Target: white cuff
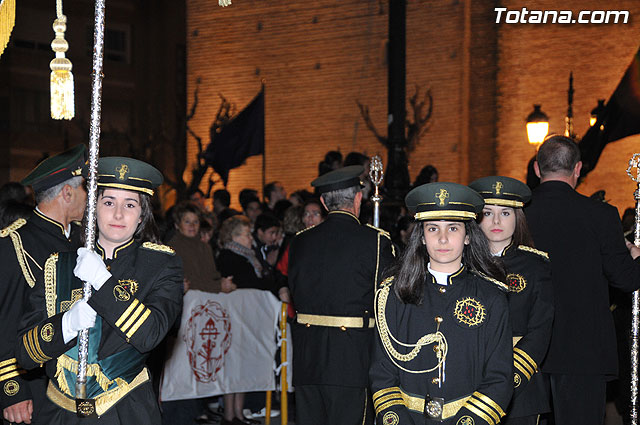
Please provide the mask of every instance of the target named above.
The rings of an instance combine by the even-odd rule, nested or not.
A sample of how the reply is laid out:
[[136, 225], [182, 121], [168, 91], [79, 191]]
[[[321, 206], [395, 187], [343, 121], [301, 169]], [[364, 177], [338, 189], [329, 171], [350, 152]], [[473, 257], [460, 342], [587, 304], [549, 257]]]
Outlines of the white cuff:
[[63, 314], [62, 319], [62, 327], [63, 337], [65, 344], [66, 344], [73, 340], [78, 335], [78, 331], [73, 331], [70, 322], [69, 312], [68, 311]]

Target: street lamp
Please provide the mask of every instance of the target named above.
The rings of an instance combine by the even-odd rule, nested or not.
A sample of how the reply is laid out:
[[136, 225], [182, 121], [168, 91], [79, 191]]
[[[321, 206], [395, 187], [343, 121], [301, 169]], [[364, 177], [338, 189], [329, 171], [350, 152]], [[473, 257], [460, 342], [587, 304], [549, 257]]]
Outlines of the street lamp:
[[529, 143], [533, 145], [537, 148], [541, 145], [549, 131], [549, 118], [545, 113], [541, 111], [541, 105], [537, 104], [534, 104], [534, 109], [532, 113], [527, 116], [526, 123], [527, 134]]
[[590, 126], [593, 126], [601, 116], [605, 109], [604, 99], [599, 99], [598, 102], [597, 106], [591, 111], [590, 120]]

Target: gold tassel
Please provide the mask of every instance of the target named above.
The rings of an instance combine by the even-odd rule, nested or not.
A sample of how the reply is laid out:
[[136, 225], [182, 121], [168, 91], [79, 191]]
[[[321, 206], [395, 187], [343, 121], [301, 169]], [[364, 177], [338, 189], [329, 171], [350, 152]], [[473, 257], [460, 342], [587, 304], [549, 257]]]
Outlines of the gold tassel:
[[11, 33], [14, 26], [15, 20], [15, 0], [0, 0], [0, 56], [8, 44]]
[[53, 28], [56, 35], [55, 39], [51, 43], [52, 50], [56, 53], [56, 57], [50, 63], [51, 75], [50, 79], [51, 101], [51, 117], [58, 120], [63, 119], [71, 120], [75, 115], [74, 100], [74, 85], [71, 61], [65, 57], [65, 53], [68, 49], [68, 43], [64, 38], [64, 34], [66, 30], [66, 15], [60, 15], [53, 23]]

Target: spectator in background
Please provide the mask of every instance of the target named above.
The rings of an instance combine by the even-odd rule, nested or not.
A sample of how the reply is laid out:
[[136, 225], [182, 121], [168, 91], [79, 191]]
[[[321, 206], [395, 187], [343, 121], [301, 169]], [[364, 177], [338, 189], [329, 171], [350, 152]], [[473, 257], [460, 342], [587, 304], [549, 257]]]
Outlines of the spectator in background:
[[17, 182], [8, 182], [0, 187], [0, 229], [5, 228], [19, 218], [27, 218], [33, 209], [33, 201], [25, 186]]
[[243, 189], [239, 195], [239, 199], [241, 206], [243, 210], [243, 214], [250, 220], [252, 230], [258, 217], [262, 212], [262, 208], [256, 191], [252, 189]]
[[229, 192], [225, 189], [218, 189], [213, 194], [213, 211], [215, 215], [219, 218], [221, 213], [230, 207], [231, 197]]
[[[224, 221], [220, 231], [220, 244], [222, 248], [217, 260], [218, 267], [223, 276], [233, 276], [234, 282], [239, 288], [249, 288], [265, 290], [273, 286], [264, 275], [262, 263], [257, 257], [252, 247], [253, 239], [251, 232], [251, 223], [247, 217], [240, 215], [235, 215]], [[221, 425], [239, 425], [247, 421], [243, 414], [245, 394], [241, 393], [224, 394], [225, 411]]]
[[272, 211], [273, 213], [281, 222], [284, 221], [285, 214], [288, 209], [293, 205], [289, 200], [285, 199], [278, 201], [275, 205]]
[[342, 154], [338, 151], [328, 151], [325, 155], [325, 159], [318, 164], [318, 176], [320, 176], [334, 170], [342, 167], [343, 165], [342, 163], [343, 159]]
[[277, 202], [281, 200], [287, 200], [287, 194], [284, 188], [280, 182], [275, 181], [269, 183], [264, 186], [263, 191], [264, 196], [267, 202], [265, 204], [264, 209], [273, 211]]
[[289, 200], [294, 206], [302, 206], [307, 200], [312, 198], [314, 197], [312, 193], [306, 190], [298, 190], [290, 195]]
[[199, 189], [195, 189], [188, 194], [188, 197], [190, 201], [204, 212], [206, 212], [208, 209], [206, 205], [206, 198], [203, 192]]
[[437, 169], [432, 165], [429, 164], [422, 168], [415, 180], [412, 187], [413, 188], [429, 183], [437, 182], [439, 177]]
[[201, 241], [199, 232], [201, 219], [201, 212], [195, 205], [186, 202], [178, 205], [173, 209], [174, 222], [177, 231], [168, 243], [183, 260], [185, 289], [199, 290], [212, 293], [223, 292], [227, 293], [232, 291], [236, 288], [231, 277], [222, 277], [216, 267], [211, 246]]

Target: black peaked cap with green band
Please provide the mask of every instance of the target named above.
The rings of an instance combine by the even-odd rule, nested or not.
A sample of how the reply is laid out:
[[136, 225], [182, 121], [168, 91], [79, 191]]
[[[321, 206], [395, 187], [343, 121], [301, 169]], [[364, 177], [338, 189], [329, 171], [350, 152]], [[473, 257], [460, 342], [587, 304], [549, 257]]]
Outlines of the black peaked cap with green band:
[[469, 187], [460, 184], [447, 182], [436, 182], [422, 185], [415, 188], [409, 192], [405, 198], [405, 202], [410, 213], [414, 214], [415, 219], [419, 221], [433, 220], [464, 221], [475, 219], [482, 210], [484, 205], [484, 201], [480, 195]]
[[105, 157], [98, 160], [98, 170], [97, 183], [98, 187], [127, 190], [145, 193], [151, 196], [154, 194], [154, 189], [163, 183], [163, 177], [159, 170], [152, 166], [142, 161], [131, 158], [123, 157]]
[[334, 170], [319, 177], [312, 181], [311, 185], [316, 188], [320, 194], [332, 191], [344, 189], [354, 186], [361, 186], [360, 176], [364, 171], [364, 167], [360, 165], [353, 165]]
[[515, 208], [522, 208], [531, 199], [532, 193], [530, 189], [525, 183], [513, 178], [502, 176], [490, 176], [478, 179], [471, 183], [469, 186], [480, 194], [484, 198], [485, 204], [510, 207]]
[[31, 185], [35, 192], [41, 192], [82, 174], [86, 167], [88, 156], [88, 151], [86, 145], [80, 144], [59, 154], [46, 159], [36, 166], [21, 182], [24, 186]]

